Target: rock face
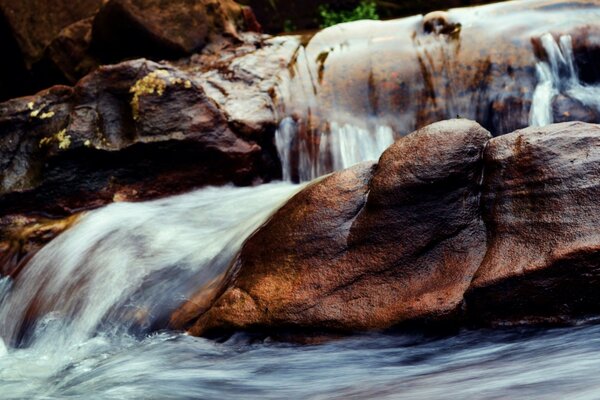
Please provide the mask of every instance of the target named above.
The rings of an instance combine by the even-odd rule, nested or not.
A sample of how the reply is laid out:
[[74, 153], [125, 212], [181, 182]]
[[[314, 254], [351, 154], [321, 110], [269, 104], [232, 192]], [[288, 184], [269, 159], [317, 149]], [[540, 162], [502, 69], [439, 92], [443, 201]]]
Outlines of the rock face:
[[303, 190], [278, 211], [261, 229], [248, 239], [230, 272], [230, 281], [208, 311], [194, 315], [186, 304], [187, 319], [173, 317], [173, 327], [188, 327], [193, 334], [210, 336], [240, 330], [268, 332], [347, 332], [356, 330], [389, 328], [403, 323], [442, 323], [466, 321], [473, 323], [563, 322], [600, 313], [598, 286], [600, 282], [600, 231], [596, 216], [600, 211], [597, 200], [600, 190], [600, 126], [579, 122], [563, 123], [541, 128], [530, 128], [493, 139], [482, 127], [465, 119], [436, 123], [399, 140], [387, 150], [376, 165], [364, 164], [326, 177]]

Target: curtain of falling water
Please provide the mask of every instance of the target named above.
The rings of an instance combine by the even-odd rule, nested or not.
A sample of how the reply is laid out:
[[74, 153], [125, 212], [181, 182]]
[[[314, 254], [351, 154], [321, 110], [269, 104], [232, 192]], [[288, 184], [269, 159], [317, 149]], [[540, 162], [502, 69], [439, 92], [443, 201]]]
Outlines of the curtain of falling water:
[[584, 105], [600, 111], [600, 87], [582, 84], [577, 74], [572, 46], [572, 39], [570, 35], [561, 35], [557, 42], [549, 32], [541, 36], [541, 41], [547, 60], [538, 62], [536, 67], [538, 82], [533, 97], [529, 121], [531, 126], [545, 126], [554, 122], [553, 109], [553, 99], [560, 94], [565, 95], [580, 102]]
[[[207, 188], [184, 195], [146, 203], [117, 203], [89, 213], [74, 226], [47, 245], [32, 259], [14, 283], [5, 279], [0, 281], [0, 357], [6, 352], [5, 344], [13, 348], [8, 361], [0, 359], [0, 385], [3, 394], [2, 377], [8, 374], [32, 374], [38, 377], [50, 377], [62, 369], [95, 342], [145, 334], [165, 327], [171, 312], [202, 286], [216, 285], [242, 243], [283, 201], [300, 188], [285, 182], [252, 188]], [[23, 356], [36, 358], [39, 368], [16, 361]], [[7, 370], [2, 362], [8, 362], [13, 371]]]

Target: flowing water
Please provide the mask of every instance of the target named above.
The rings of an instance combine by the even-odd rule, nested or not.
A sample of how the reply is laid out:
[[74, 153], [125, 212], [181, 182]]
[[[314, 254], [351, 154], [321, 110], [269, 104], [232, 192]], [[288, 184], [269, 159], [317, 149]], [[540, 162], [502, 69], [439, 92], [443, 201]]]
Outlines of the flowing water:
[[572, 39], [570, 35], [562, 35], [556, 40], [549, 32], [541, 36], [541, 40], [547, 59], [537, 63], [536, 68], [538, 83], [534, 92], [529, 121], [531, 126], [545, 126], [554, 122], [552, 104], [555, 97], [561, 94], [577, 101], [584, 105], [600, 112], [600, 86], [582, 84], [577, 73], [572, 46]]
[[[283, 202], [303, 187], [288, 181], [306, 181], [364, 160], [376, 159], [394, 140], [419, 126], [418, 108], [435, 107], [434, 117], [441, 119], [456, 115], [490, 117], [476, 105], [494, 98], [490, 87], [481, 87], [462, 100], [448, 83], [460, 76], [459, 48], [470, 45], [447, 38], [411, 36], [421, 16], [388, 23], [360, 23], [336, 27], [316, 36], [309, 45], [298, 49], [287, 90], [298, 99], [287, 99], [276, 138], [285, 182], [250, 188], [209, 188], [163, 200], [137, 204], [119, 203], [88, 213], [77, 224], [41, 249], [15, 281], [0, 278], [0, 399], [221, 399], [225, 398], [358, 399], [380, 398], [399, 399], [598, 399], [600, 394], [596, 371], [600, 366], [600, 326], [588, 325], [557, 329], [514, 329], [463, 331], [451, 336], [435, 337], [412, 334], [367, 334], [316, 345], [295, 345], [237, 335], [221, 343], [167, 330], [170, 314], [195, 292], [217, 288], [241, 244]], [[517, 21], [499, 11], [494, 33], [519, 31], [523, 38], [539, 37], [544, 52], [538, 59], [530, 52], [531, 63], [522, 68], [533, 90], [524, 93], [530, 125], [544, 125], [554, 121], [553, 101], [563, 95], [600, 112], [600, 88], [581, 82], [577, 73], [571, 35], [552, 35], [535, 26], [542, 16], [530, 12]], [[407, 53], [425, 77], [436, 77], [443, 85], [428, 87], [428, 95], [419, 100], [415, 93], [425, 90], [425, 81], [414, 80], [414, 107], [395, 98], [399, 86], [384, 79], [403, 77], [395, 68]], [[359, 89], [346, 91], [327, 78], [352, 75], [347, 59], [366, 60], [369, 79]], [[484, 23], [486, 12], [503, 10], [497, 6], [449, 13], [462, 20], [464, 29]], [[560, 24], [561, 8], [547, 10], [543, 22]], [[579, 20], [599, 11], [584, 4], [574, 14]], [[392, 48], [392, 62], [381, 66], [373, 61]], [[501, 131], [511, 124], [502, 121], [493, 126]], [[331, 36], [344, 38], [332, 48]]]

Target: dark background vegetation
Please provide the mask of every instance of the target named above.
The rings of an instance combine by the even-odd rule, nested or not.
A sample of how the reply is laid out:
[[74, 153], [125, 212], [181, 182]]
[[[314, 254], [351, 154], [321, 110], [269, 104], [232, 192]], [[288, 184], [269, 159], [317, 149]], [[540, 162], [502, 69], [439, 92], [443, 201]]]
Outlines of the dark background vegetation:
[[[361, 0], [303, 0], [299, 1], [281, 0], [237, 0], [242, 4], [251, 6], [263, 28], [265, 32], [275, 34], [287, 31], [317, 29], [321, 24], [321, 18], [319, 12], [320, 7], [327, 6], [334, 11], [351, 10], [357, 7]], [[436, 10], [445, 10], [451, 8], [468, 6], [494, 2], [489, 0], [375, 0], [378, 15], [382, 19], [388, 19], [427, 13]]]

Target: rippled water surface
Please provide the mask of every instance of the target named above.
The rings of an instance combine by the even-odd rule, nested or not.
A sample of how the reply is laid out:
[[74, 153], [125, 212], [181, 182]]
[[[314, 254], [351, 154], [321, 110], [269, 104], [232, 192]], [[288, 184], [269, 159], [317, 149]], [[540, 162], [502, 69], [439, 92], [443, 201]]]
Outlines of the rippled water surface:
[[33, 349], [11, 350], [0, 358], [0, 386], [3, 399], [29, 398], [50, 399], [56, 398], [149, 399], [180, 398], [196, 399], [251, 398], [259, 399], [302, 398], [319, 399], [323, 398], [356, 399], [380, 398], [399, 399], [446, 399], [450, 396], [463, 399], [597, 399], [600, 395], [600, 381], [596, 378], [600, 365], [600, 326], [587, 326], [543, 331], [517, 329], [497, 331], [465, 331], [455, 336], [435, 339], [414, 336], [382, 335], [361, 336], [318, 345], [303, 346], [265, 341], [253, 343], [243, 337], [234, 337], [223, 344], [177, 334], [163, 333], [139, 339], [124, 336], [119, 338], [95, 337], [72, 349], [70, 353], [71, 362], [51, 376], [44, 376], [45, 363], [51, 362]]

